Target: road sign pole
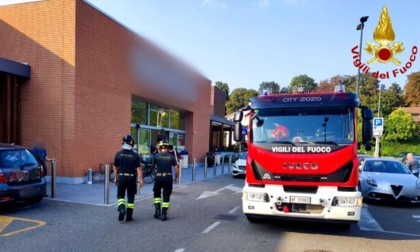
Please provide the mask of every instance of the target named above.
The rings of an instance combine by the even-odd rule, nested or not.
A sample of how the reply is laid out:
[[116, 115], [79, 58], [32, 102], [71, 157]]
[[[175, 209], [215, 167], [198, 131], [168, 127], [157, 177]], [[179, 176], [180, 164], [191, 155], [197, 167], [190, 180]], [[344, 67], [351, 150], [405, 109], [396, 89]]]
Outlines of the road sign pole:
[[375, 148], [374, 157], [378, 158], [379, 157], [380, 141], [380, 136], [376, 136], [375, 138], [376, 140], [375, 144]]

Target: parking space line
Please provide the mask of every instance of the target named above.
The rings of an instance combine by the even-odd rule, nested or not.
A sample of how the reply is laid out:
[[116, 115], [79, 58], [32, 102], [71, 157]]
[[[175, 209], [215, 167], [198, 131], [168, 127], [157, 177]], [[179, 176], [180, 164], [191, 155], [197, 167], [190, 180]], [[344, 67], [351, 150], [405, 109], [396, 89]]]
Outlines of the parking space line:
[[[0, 237], [6, 237], [20, 233], [38, 228], [46, 225], [46, 222], [37, 220], [22, 218], [16, 217], [0, 216]], [[8, 226], [14, 222], [12, 221], [17, 221], [33, 223], [35, 225], [26, 228], [20, 229], [6, 233], [2, 233], [6, 228]]]
[[211, 225], [205, 229], [202, 233], [203, 234], [204, 234], [208, 233], [220, 224], [222, 222], [217, 221], [219, 222], [216, 222]]
[[361, 213], [361, 217], [359, 222], [358, 225], [361, 230], [378, 231], [382, 232], [384, 231], [383, 229], [376, 220], [371, 214], [367, 208], [363, 207], [362, 206]]
[[174, 251], [175, 252], [184, 252], [186, 250], [183, 248], [181, 248]]
[[401, 232], [391, 231], [382, 231], [385, 233], [394, 234], [408, 236], [416, 237], [420, 237], [420, 234], [414, 234]]
[[227, 213], [232, 214], [236, 212], [240, 207], [241, 206], [237, 206], [235, 207]]

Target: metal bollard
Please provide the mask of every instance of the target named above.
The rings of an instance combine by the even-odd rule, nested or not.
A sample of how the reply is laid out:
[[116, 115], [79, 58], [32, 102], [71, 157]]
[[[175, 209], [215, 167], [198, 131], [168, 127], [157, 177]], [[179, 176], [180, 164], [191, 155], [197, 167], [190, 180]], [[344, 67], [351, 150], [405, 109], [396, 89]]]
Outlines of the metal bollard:
[[224, 174], [225, 170], [225, 159], [223, 155], [222, 161], [221, 174]]
[[217, 169], [217, 165], [215, 161], [213, 164], [213, 177], [217, 176], [216, 175]]
[[228, 172], [230, 173], [231, 172], [232, 160], [232, 154], [230, 154], [229, 157]]
[[51, 162], [51, 198], [53, 198], [55, 197], [56, 187], [56, 161], [54, 160], [52, 161]]
[[87, 178], [88, 176], [87, 180], [87, 184], [92, 184], [93, 178], [93, 173], [91, 168], [89, 168], [88, 170], [88, 174]]
[[194, 157], [193, 161], [192, 174], [192, 181], [194, 182], [195, 181], [196, 171], [196, 160]]
[[104, 192], [104, 204], [109, 204], [109, 195], [110, 177], [110, 168], [109, 164], [105, 164], [104, 166], [105, 170], [105, 175]]
[[183, 169], [179, 164], [178, 168], [179, 166], [179, 172], [178, 185], [181, 185], [182, 175], [182, 169]]
[[207, 161], [207, 157], [205, 157], [204, 166], [204, 177], [206, 180], [207, 176], [207, 168], [208, 170]]

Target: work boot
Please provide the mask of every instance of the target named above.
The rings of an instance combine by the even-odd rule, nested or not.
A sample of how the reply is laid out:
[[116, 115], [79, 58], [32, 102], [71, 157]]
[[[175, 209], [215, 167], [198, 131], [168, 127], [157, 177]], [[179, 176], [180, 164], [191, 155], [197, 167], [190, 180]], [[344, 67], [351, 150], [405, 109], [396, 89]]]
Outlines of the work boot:
[[129, 222], [133, 220], [132, 216], [133, 212], [133, 209], [131, 208], [127, 208], [126, 222]]
[[118, 218], [119, 221], [123, 221], [126, 213], [125, 205], [124, 204], [120, 204], [122, 205], [118, 206], [119, 217]]
[[166, 221], [167, 219], [167, 214], [168, 208], [164, 207], [162, 207], [162, 214], [160, 219], [163, 221]]
[[161, 215], [161, 204], [159, 203], [154, 204], [155, 206], [155, 211], [154, 218], [158, 219]]

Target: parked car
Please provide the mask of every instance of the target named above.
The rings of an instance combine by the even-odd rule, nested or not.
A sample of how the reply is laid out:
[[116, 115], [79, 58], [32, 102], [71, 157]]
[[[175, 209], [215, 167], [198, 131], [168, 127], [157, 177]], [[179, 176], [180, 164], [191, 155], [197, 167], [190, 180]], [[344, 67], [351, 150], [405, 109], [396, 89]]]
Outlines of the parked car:
[[364, 161], [366, 158], [372, 158], [374, 157], [369, 155], [358, 153], [357, 155], [359, 162], [359, 171], [362, 168]]
[[420, 180], [414, 175], [411, 172], [401, 161], [391, 158], [366, 158], [362, 167], [359, 178], [359, 190], [361, 191], [363, 198], [367, 199], [389, 201], [399, 201], [415, 203], [420, 203]]
[[34, 156], [26, 149], [21, 146], [4, 144], [0, 144], [0, 203], [15, 201], [24, 201], [30, 204], [38, 204], [46, 193], [46, 182], [42, 170]]
[[234, 164], [232, 170], [232, 176], [235, 177], [242, 176], [246, 175], [246, 161], [248, 154], [247, 152], [244, 152]]

